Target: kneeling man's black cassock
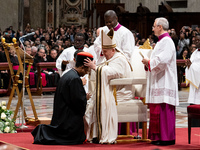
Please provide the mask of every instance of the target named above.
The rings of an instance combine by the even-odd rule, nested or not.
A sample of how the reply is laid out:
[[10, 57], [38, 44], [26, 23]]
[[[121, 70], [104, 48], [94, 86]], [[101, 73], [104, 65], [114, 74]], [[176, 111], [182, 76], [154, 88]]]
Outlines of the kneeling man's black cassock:
[[54, 99], [54, 104], [52, 120], [50, 125], [46, 125], [42, 124], [37, 126], [32, 132], [32, 134], [34, 137], [34, 144], [39, 144], [54, 145], [59, 144], [64, 145], [81, 144], [85, 141], [86, 137], [84, 133], [84, 128], [83, 117], [85, 113], [87, 100], [86, 99], [86, 95], [82, 82], [78, 73], [75, 69], [71, 69], [66, 73], [63, 76], [60, 80], [57, 88], [56, 91]]

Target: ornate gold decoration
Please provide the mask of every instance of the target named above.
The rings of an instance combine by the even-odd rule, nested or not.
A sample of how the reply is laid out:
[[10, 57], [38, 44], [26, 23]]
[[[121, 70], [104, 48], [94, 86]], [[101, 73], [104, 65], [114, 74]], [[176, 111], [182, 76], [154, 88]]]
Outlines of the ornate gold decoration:
[[152, 49], [152, 47], [150, 45], [149, 39], [147, 39], [142, 46], [139, 47], [139, 49]]

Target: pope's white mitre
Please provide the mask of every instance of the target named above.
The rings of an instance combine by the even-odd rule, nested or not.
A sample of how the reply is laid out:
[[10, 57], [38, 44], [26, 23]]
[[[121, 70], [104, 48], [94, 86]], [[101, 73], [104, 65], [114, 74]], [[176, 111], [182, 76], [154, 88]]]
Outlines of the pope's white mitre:
[[102, 42], [102, 48], [105, 49], [115, 48], [116, 46], [116, 42], [113, 37], [114, 35], [114, 31], [112, 28], [108, 33], [107, 35], [102, 29], [101, 34], [102, 38], [101, 36]]

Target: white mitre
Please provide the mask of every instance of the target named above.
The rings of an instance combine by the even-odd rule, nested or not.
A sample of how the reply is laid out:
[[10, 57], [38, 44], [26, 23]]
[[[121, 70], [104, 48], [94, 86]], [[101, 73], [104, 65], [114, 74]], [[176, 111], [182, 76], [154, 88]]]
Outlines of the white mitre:
[[102, 49], [106, 49], [115, 48], [116, 46], [116, 42], [113, 37], [114, 35], [114, 30], [112, 29], [106, 34], [102, 29], [101, 34], [102, 38], [101, 36], [102, 44]]

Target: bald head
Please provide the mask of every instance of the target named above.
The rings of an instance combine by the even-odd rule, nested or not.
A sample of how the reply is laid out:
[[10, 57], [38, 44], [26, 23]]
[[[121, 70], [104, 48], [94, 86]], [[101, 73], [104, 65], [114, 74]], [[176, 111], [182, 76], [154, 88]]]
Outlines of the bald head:
[[109, 10], [105, 12], [104, 17], [117, 17], [116, 13], [114, 12], [116, 11], [111, 10]]
[[117, 25], [118, 21], [118, 18], [115, 12], [116, 11], [110, 10], [109, 10], [105, 12], [104, 16], [105, 24], [109, 29], [113, 28]]

